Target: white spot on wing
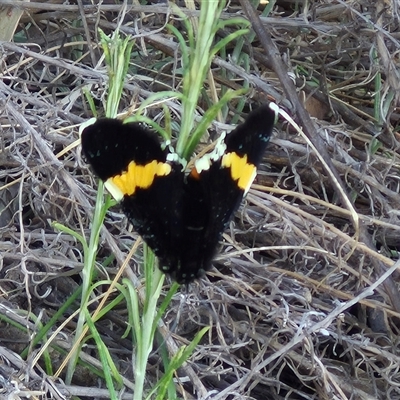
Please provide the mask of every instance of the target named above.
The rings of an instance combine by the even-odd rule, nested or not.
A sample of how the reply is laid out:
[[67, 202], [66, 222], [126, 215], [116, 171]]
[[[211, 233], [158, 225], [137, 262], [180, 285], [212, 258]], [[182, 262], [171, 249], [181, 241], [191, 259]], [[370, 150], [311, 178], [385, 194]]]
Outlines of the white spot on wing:
[[118, 188], [118, 186], [113, 183], [112, 178], [110, 178], [105, 182], [105, 186], [108, 191], [116, 201], [120, 201], [123, 199], [124, 195], [122, 191]]
[[197, 160], [196, 160], [194, 164], [196, 171], [200, 174], [201, 172], [209, 169], [212, 163], [216, 161], [221, 158], [224, 154], [226, 150], [226, 145], [224, 141], [225, 137], [226, 137], [226, 133], [223, 133], [218, 139], [215, 147], [213, 151], [203, 156]]
[[247, 194], [257, 174], [257, 171], [255, 167], [251, 178], [248, 183], [248, 184], [245, 189], [244, 194], [245, 195]]
[[97, 120], [96, 118], [92, 118], [82, 123], [79, 128], [79, 136], [81, 137], [83, 130], [89, 126], [94, 124]]

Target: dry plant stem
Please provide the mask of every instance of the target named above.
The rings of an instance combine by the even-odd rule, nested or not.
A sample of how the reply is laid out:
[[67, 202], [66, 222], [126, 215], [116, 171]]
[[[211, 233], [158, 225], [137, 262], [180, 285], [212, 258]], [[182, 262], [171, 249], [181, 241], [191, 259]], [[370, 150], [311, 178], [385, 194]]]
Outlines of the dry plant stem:
[[[302, 193], [270, 187], [266, 187], [262, 185], [254, 184], [252, 186], [252, 190], [250, 190], [250, 195], [254, 189], [264, 193], [274, 193], [285, 196], [289, 195], [299, 199], [305, 201], [318, 204], [328, 208], [336, 212], [340, 215], [349, 217], [350, 212], [347, 210], [325, 201]], [[400, 231], [400, 226], [395, 225], [389, 222], [386, 222], [370, 216], [362, 214], [359, 214], [359, 219], [370, 225], [374, 224], [374, 225], [395, 230]]]
[[[0, 355], [3, 360], [8, 360], [9, 363], [16, 366], [20, 368], [21, 371], [27, 371], [29, 368], [29, 373], [31, 377], [39, 382], [41, 382], [41, 386], [46, 388], [48, 390], [53, 394], [55, 399], [59, 398], [59, 391], [56, 387], [56, 385], [51, 378], [47, 376], [43, 380], [43, 373], [39, 374], [37, 372], [32, 366], [28, 366], [26, 362], [13, 352], [9, 350], [5, 347], [1, 346], [0, 349]], [[36, 396], [43, 396], [45, 393], [45, 391], [39, 390]], [[33, 396], [31, 391], [27, 391], [25, 399]]]
[[60, 68], [68, 70], [72, 74], [81, 75], [85, 76], [86, 75], [91, 78], [98, 80], [103, 80], [106, 76], [106, 74], [101, 72], [96, 71], [93, 69], [83, 69], [77, 66], [72, 62], [67, 62], [63, 60], [48, 56], [29, 50], [24, 47], [19, 46], [14, 43], [0, 41], [0, 48], [4, 48], [32, 58], [42, 62], [49, 65], [53, 65]]
[[95, 55], [93, 50], [93, 46], [91, 42], [91, 38], [90, 29], [89, 29], [85, 14], [84, 7], [82, 0], [78, 0], [77, 2], [82, 23], [84, 28], [85, 34], [85, 36], [88, 41], [88, 47], [90, 54], [92, 65], [96, 65], [97, 64]]
[[[70, 4], [58, 4], [22, 1], [16, 3], [15, 0], [1, 0], [2, 6], [11, 6], [15, 8], [32, 12], [39, 11], [57, 11], [67, 13], [72, 13], [75, 15], [79, 13], [80, 9], [78, 5]], [[277, 27], [300, 28], [310, 28], [310, 24], [302, 18], [281, 18], [277, 19], [272, 17], [261, 17], [261, 22]], [[145, 5], [135, 4], [127, 7], [127, 12], [132, 12], [154, 14], [170, 14], [172, 10], [170, 7], [163, 4], [157, 5]], [[122, 9], [120, 4], [110, 5], [112, 4], [99, 4], [99, 2], [95, 5], [87, 4], [82, 6], [85, 14], [91, 17], [96, 14], [104, 12], [118, 12]], [[339, 33], [342, 29], [341, 24], [328, 24], [318, 21], [313, 23], [313, 29], [322, 33], [328, 32], [333, 33]], [[191, 10], [181, 7], [179, 10], [189, 17], [194, 17], [198, 18], [200, 15], [200, 10]], [[224, 12], [221, 15], [221, 19], [225, 20], [233, 18], [231, 14]]]
[[[32, 398], [33, 395], [39, 396], [33, 398], [49, 398], [47, 397], [41, 397], [51, 393], [53, 399], [65, 399], [65, 396], [84, 396], [106, 398], [109, 396], [109, 390], [91, 387], [63, 385], [65, 384], [55, 382], [53, 377], [48, 376], [39, 368], [40, 374], [37, 373], [37, 366], [34, 368], [14, 353], [1, 345], [0, 350], [0, 357], [14, 366], [21, 371], [29, 371], [30, 377], [35, 380], [41, 382], [41, 386], [45, 389], [34, 392], [27, 390], [25, 398]], [[127, 393], [127, 394], [120, 393], [120, 399], [125, 400], [131, 400], [132, 398], [131, 394]], [[101, 366], [101, 365], [97, 360], [92, 357], [91, 356], [89, 361], [91, 364]], [[64, 346], [66, 342], [59, 342], [58, 345], [68, 350], [70, 349]], [[23, 395], [22, 390], [18, 394]]]
[[[105, 72], [97, 71], [94, 69], [82, 68], [72, 63], [67, 62], [29, 50], [14, 43], [0, 41], [0, 53], [2, 48], [27, 56], [26, 61], [37, 60], [42, 62], [47, 65], [51, 65], [68, 70], [71, 74], [79, 76], [90, 84], [92, 82], [100, 82], [107, 81], [108, 78]], [[127, 84], [123, 87], [135, 95], [137, 93], [147, 97], [153, 93], [149, 91], [132, 84]], [[57, 110], [57, 112], [60, 116], [65, 117], [70, 121], [77, 124], [84, 122], [84, 119], [65, 111]], [[34, 97], [30, 96], [31, 97], [24, 97], [24, 101], [38, 107], [48, 107], [48, 104], [42, 102]], [[3, 93], [7, 93], [13, 96], [20, 96], [20, 94], [14, 91], [0, 81], [0, 88]], [[167, 106], [175, 107], [176, 105], [172, 102], [166, 102]], [[12, 70], [8, 68], [8, 72], [12, 73]], [[113, 24], [114, 29], [117, 25]]]
[[[315, 98], [322, 103], [326, 104], [331, 103], [331, 104], [338, 114], [339, 113], [345, 122], [359, 127], [363, 129], [367, 133], [373, 136], [376, 132], [371, 122], [366, 121], [357, 115], [345, 104], [339, 100], [334, 97], [329, 98], [325, 93], [307, 85], [306, 85], [304, 90], [308, 93], [312, 93]], [[300, 86], [304, 84], [303, 80], [297, 78], [296, 83]]]
[[[286, 209], [292, 212], [291, 220], [295, 222], [295, 215], [300, 216], [304, 220], [308, 220], [312, 222], [314, 231], [318, 229], [325, 232], [332, 232], [332, 237], [340, 238], [342, 242], [350, 247], [353, 247], [361, 252], [370, 256], [388, 267], [389, 267], [394, 263], [391, 259], [375, 251], [368, 246], [355, 240], [331, 224], [327, 223], [319, 218], [309, 214], [277, 198], [272, 198], [272, 196], [262, 193], [258, 193], [258, 197], [268, 199], [276, 204], [281, 211]], [[257, 198], [250, 195], [249, 198], [252, 202], [252, 203], [257, 205], [261, 208], [263, 208], [263, 204], [257, 200]], [[304, 239], [307, 239], [307, 235], [304, 233]], [[303, 234], [299, 230], [298, 235]], [[326, 233], [325, 234], [328, 238], [330, 236]], [[323, 233], [319, 232], [319, 236]], [[350, 272], [354, 274], [354, 270]], [[324, 248], [319, 250], [324, 251]], [[362, 279], [366, 279], [364, 276]]]
[[[396, 93], [397, 99], [397, 104], [399, 98], [400, 82], [400, 76], [398, 68], [394, 63], [393, 56], [389, 51], [385, 43], [385, 38], [382, 29], [376, 33], [377, 48], [380, 57], [381, 63], [388, 77], [388, 81], [389, 85]], [[377, 1], [377, 15], [380, 15], [376, 23], [381, 29], [384, 23], [383, 18], [383, 11], [386, 6], [383, 1]]]
[[[343, 243], [347, 243], [352, 246], [352, 247], [369, 256], [372, 262], [376, 265], [380, 265], [385, 272], [388, 266], [392, 265], [393, 261], [376, 251], [375, 246], [372, 245], [365, 242], [363, 243], [355, 240], [345, 234], [335, 227], [320, 220], [316, 217], [308, 215], [300, 210], [278, 199], [274, 198], [273, 201], [279, 205], [279, 209], [285, 209], [283, 208], [291, 209], [293, 213], [302, 214], [304, 218], [312, 219], [316, 228], [319, 222], [327, 229], [338, 237], [342, 238]], [[383, 283], [383, 286], [386, 294], [392, 299], [391, 293], [389, 291], [393, 286], [394, 293], [392, 293], [394, 299], [398, 296], [397, 289], [394, 282], [391, 277]], [[360, 214], [360, 221], [363, 221], [363, 226], [367, 227], [369, 225]], [[395, 311], [400, 312], [397, 308], [393, 306]], [[348, 215], [348, 210], [343, 210], [342, 212], [346, 211]], [[260, 195], [260, 197], [265, 197], [265, 195]], [[253, 200], [254, 204], [258, 201]], [[259, 204], [260, 208], [263, 205]], [[264, 190], [261, 186], [260, 189]]]
[[[251, 3], [247, 0], [239, 0], [258, 37], [266, 53], [267, 58], [271, 60], [274, 71], [277, 75], [287, 97], [292, 103], [295, 111], [298, 116], [305, 133], [320, 154], [322, 158], [329, 168], [326, 172], [337, 182], [332, 186], [337, 188], [337, 194], [341, 197], [342, 204], [347, 206], [351, 211], [352, 207], [348, 198], [345, 194], [345, 189], [340, 177], [331, 161], [331, 158], [327, 152], [321, 138], [317, 133], [309, 115], [304, 108], [298, 97], [295, 86], [289, 78], [288, 71], [280, 56], [278, 49], [273, 42], [271, 37], [264, 27], [259, 17]], [[359, 221], [353, 220], [353, 224], [357, 227]], [[339, 191], [338, 186], [341, 186]]]
[[[288, 72], [271, 37], [264, 27], [258, 15], [248, 0], [239, 0], [258, 37], [265, 51], [268, 59], [269, 58], [287, 96], [293, 103], [295, 109], [305, 133], [312, 142], [329, 168], [326, 169], [327, 173], [335, 182], [333, 185], [337, 190], [343, 204], [352, 209], [349, 199], [345, 194], [346, 192], [341, 179], [320, 137], [316, 132], [309, 115], [306, 111], [298, 98], [294, 85], [288, 76]], [[395, 310], [400, 312], [400, 295], [395, 284], [392, 279], [388, 279], [383, 285]], [[365, 226], [356, 219], [356, 214], [352, 212], [351, 216], [356, 229], [359, 230], [359, 239], [372, 249], [376, 249]], [[383, 274], [386, 269], [381, 263], [372, 258], [376, 272], [380, 275]]]
[[[311, 334], [319, 332], [322, 329], [329, 327], [338, 316], [343, 313], [351, 307], [367, 297], [372, 295], [377, 288], [397, 269], [400, 267], [400, 259], [380, 277], [375, 283], [363, 290], [360, 294], [349, 301], [341, 304], [333, 310], [322, 320], [313, 325], [311, 329], [306, 329], [306, 327], [298, 327], [300, 328], [296, 336], [287, 344], [283, 346], [277, 351], [257, 365], [245, 375], [228, 388], [231, 391], [239, 386], [244, 387], [259, 373], [259, 371], [267, 366], [275, 360], [284, 355], [308, 338]], [[214, 399], [224, 399], [227, 394], [225, 391], [221, 391]]]

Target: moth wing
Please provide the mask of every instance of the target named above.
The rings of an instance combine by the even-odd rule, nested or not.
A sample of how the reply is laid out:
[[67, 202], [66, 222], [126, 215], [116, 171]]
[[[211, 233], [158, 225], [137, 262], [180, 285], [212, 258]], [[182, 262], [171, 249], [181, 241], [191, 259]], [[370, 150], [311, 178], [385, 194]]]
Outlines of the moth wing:
[[136, 230], [160, 259], [160, 266], [165, 272], [169, 272], [177, 262], [175, 255], [178, 253], [175, 247], [179, 246], [181, 231], [181, 206], [184, 174], [180, 163], [167, 161], [168, 151], [162, 150], [157, 134], [136, 123], [123, 124], [120, 120], [104, 118], [85, 128], [81, 135], [82, 151], [97, 176], [104, 181], [114, 197], [118, 200], [122, 200], [122, 209]]
[[[209, 268], [222, 234], [234, 213], [238, 208], [243, 198], [253, 181], [272, 132], [276, 113], [267, 106], [263, 106], [248, 115], [247, 120], [225, 137], [225, 139], [217, 145], [223, 148], [213, 150], [215, 154], [206, 155], [204, 159], [198, 161], [186, 180], [182, 216], [183, 225], [181, 260], [182, 270], [178, 272], [178, 279], [183, 281], [193, 279]], [[191, 248], [191, 252], [186, 251], [187, 248]]]

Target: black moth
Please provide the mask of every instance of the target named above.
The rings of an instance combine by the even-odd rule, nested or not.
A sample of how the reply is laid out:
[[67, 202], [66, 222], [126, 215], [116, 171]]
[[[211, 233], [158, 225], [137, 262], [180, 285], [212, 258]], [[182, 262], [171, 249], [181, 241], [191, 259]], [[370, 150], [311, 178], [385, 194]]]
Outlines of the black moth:
[[100, 119], [83, 130], [81, 137], [83, 153], [97, 176], [104, 181], [114, 197], [121, 201], [123, 210], [136, 230], [158, 257], [160, 270], [169, 274], [180, 283], [187, 284], [199, 277], [210, 267], [220, 238], [233, 213], [237, 209], [255, 177], [256, 171], [271, 135], [276, 113], [267, 104], [249, 114], [245, 122], [230, 133], [220, 139], [212, 152], [196, 160], [192, 169], [188, 172], [184, 168], [176, 156], [167, 149], [162, 148], [158, 135], [137, 123], [125, 123], [116, 119]]

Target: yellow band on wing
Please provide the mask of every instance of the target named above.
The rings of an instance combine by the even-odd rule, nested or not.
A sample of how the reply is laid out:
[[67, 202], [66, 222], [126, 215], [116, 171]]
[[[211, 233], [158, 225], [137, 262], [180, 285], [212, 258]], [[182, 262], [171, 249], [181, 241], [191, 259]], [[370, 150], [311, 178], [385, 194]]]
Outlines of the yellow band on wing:
[[137, 188], [144, 189], [149, 188], [153, 183], [154, 179], [158, 176], [167, 176], [171, 171], [171, 165], [166, 163], [155, 160], [145, 165], [138, 165], [132, 161], [129, 165], [127, 171], [119, 175], [117, 175], [109, 179], [110, 183], [124, 195], [128, 195], [129, 196], [134, 194]]
[[245, 194], [249, 190], [252, 183], [255, 178], [257, 172], [256, 170], [256, 166], [252, 164], [247, 162], [247, 155], [241, 156], [234, 152], [223, 155], [221, 166], [226, 168], [230, 168], [232, 178], [237, 184], [240, 189], [244, 190]]

